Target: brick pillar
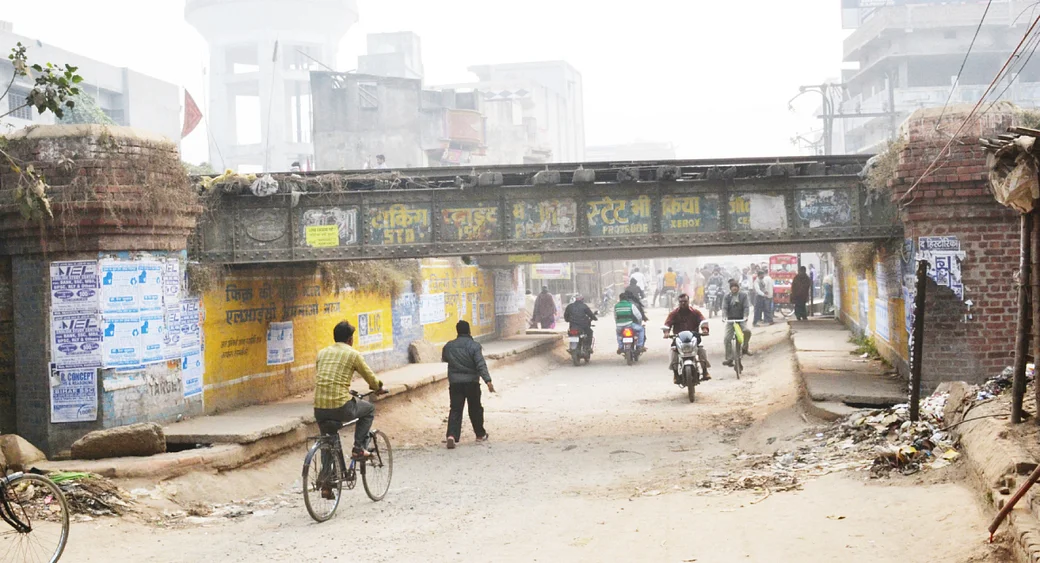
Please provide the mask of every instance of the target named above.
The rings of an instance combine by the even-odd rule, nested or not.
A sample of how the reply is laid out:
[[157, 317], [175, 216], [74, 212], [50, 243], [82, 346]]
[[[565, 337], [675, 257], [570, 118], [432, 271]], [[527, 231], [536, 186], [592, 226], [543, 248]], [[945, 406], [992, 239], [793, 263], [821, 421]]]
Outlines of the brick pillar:
[[959, 380], [981, 382], [1012, 364], [1017, 311], [1014, 272], [1018, 269], [1019, 219], [1017, 214], [996, 202], [989, 189], [985, 154], [978, 142], [979, 137], [1004, 133], [1012, 116], [1006, 113], [990, 113], [961, 132], [941, 159], [938, 166], [909, 193], [908, 191], [940, 152], [965, 118], [968, 107], [956, 107], [947, 111], [937, 132], [939, 109], [921, 110], [912, 115], [903, 126], [907, 144], [902, 153], [896, 179], [892, 182], [893, 200], [902, 205], [901, 214], [907, 238], [912, 238], [917, 249], [921, 237], [956, 236], [965, 255], [961, 268], [964, 291], [962, 300], [949, 287], [940, 287], [930, 280], [928, 289], [923, 381], [925, 389], [932, 389], [943, 381]]
[[[11, 192], [23, 186], [22, 179], [6, 166], [0, 169], [0, 260], [9, 261], [14, 333], [15, 431], [50, 455], [67, 449], [72, 441], [101, 425], [101, 415], [96, 423], [50, 424], [50, 318], [49, 265], [54, 261], [98, 258], [100, 252], [184, 250], [201, 208], [183, 170], [176, 146], [163, 138], [120, 127], [86, 126], [41, 126], [7, 136], [7, 151], [26, 168], [29, 164], [46, 178], [53, 219], [26, 219]], [[3, 405], [3, 366], [0, 361], [0, 405]], [[0, 306], [0, 338], [5, 314]], [[4, 283], [0, 282], [0, 305]]]

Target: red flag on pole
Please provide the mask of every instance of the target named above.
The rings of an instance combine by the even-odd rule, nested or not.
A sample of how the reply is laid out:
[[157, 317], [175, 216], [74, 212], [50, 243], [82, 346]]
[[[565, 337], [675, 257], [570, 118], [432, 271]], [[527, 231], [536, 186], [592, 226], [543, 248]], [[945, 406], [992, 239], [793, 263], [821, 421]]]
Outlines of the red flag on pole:
[[198, 125], [202, 118], [202, 114], [189, 92], [185, 89], [185, 102], [184, 119], [182, 131], [182, 139], [190, 134]]

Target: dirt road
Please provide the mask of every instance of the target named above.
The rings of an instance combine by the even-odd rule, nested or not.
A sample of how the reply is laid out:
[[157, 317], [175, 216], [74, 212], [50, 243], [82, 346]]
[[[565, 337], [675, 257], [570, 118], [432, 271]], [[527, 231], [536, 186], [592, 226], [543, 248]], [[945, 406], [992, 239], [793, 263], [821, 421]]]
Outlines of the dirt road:
[[334, 520], [317, 525], [306, 515], [298, 489], [302, 451], [295, 451], [265, 465], [224, 475], [191, 475], [150, 490], [157, 499], [169, 496], [186, 508], [199, 499], [219, 504], [212, 515], [142, 521], [105, 519], [75, 524], [65, 560], [72, 562], [159, 561], [492, 561], [816, 562], [928, 562], [1007, 561], [1007, 554], [984, 543], [985, 518], [956, 466], [926, 477], [871, 480], [862, 472], [832, 474], [802, 483], [801, 488], [785, 492], [727, 491], [710, 484], [740, 471], [742, 453], [772, 453], [814, 423], [799, 412], [792, 356], [781, 326], [759, 331], [755, 339], [780, 343], [748, 360], [745, 377], [737, 382], [731, 369], [721, 367], [720, 326], [708, 345], [716, 379], [699, 387], [696, 404], [688, 404], [685, 392], [671, 383], [663, 340], [651, 339], [651, 352], [636, 367], [627, 367], [610, 349], [611, 328], [603, 325], [593, 364], [576, 368], [545, 356], [494, 373], [498, 395], [485, 395], [490, 443], [476, 444], [468, 428], [458, 449], [449, 452], [442, 445], [447, 391], [440, 386], [380, 410], [375, 425], [389, 433], [396, 447], [393, 484], [385, 501], [372, 504], [359, 488], [346, 495]]

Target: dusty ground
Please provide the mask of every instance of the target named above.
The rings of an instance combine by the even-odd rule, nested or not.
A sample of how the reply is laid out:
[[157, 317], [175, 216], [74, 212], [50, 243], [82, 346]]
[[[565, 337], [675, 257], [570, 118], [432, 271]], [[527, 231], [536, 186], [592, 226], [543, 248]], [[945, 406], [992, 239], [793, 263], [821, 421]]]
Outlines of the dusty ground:
[[924, 476], [870, 481], [865, 473], [835, 473], [802, 483], [802, 488], [781, 493], [760, 489], [732, 492], [704, 486], [743, 471], [738, 452], [771, 453], [816, 422], [799, 412], [792, 356], [781, 326], [759, 331], [755, 339], [780, 343], [748, 361], [741, 381], [721, 365], [721, 326], [708, 342], [716, 379], [699, 387], [696, 404], [690, 404], [667, 372], [664, 341], [651, 339], [651, 352], [638, 366], [628, 367], [609, 350], [610, 328], [605, 326], [592, 365], [576, 368], [545, 356], [493, 373], [500, 394], [484, 397], [491, 442], [477, 445], [467, 428], [459, 448], [451, 452], [442, 447], [447, 393], [439, 386], [382, 409], [375, 425], [388, 433], [396, 448], [392, 488], [384, 502], [371, 503], [360, 488], [346, 495], [337, 515], [324, 525], [310, 521], [298, 492], [302, 449], [265, 464], [226, 475], [192, 475], [161, 484], [123, 483], [124, 487], [150, 490], [141, 502], [170, 511], [215, 504], [218, 516], [157, 518], [146, 510], [139, 519], [102, 519], [75, 524], [64, 561], [335, 561], [692, 561], [993, 562], [1010, 560], [1002, 547], [985, 545], [986, 518], [956, 466]]

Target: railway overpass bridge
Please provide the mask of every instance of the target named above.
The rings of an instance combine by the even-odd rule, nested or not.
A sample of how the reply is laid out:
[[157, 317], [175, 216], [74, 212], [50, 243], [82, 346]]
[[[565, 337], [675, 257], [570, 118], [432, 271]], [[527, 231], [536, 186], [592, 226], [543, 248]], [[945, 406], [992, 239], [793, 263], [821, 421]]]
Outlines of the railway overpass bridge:
[[470, 256], [487, 266], [526, 262], [587, 260], [634, 257], [828, 250], [834, 243], [902, 238], [903, 229], [887, 194], [879, 196], [867, 189], [858, 176], [867, 159], [862, 156], [809, 157], [572, 164], [414, 169], [378, 174], [365, 171], [273, 175], [279, 184], [277, 193], [260, 198], [241, 185], [215, 185], [220, 211], [199, 222], [193, 253], [204, 262], [243, 264]]

